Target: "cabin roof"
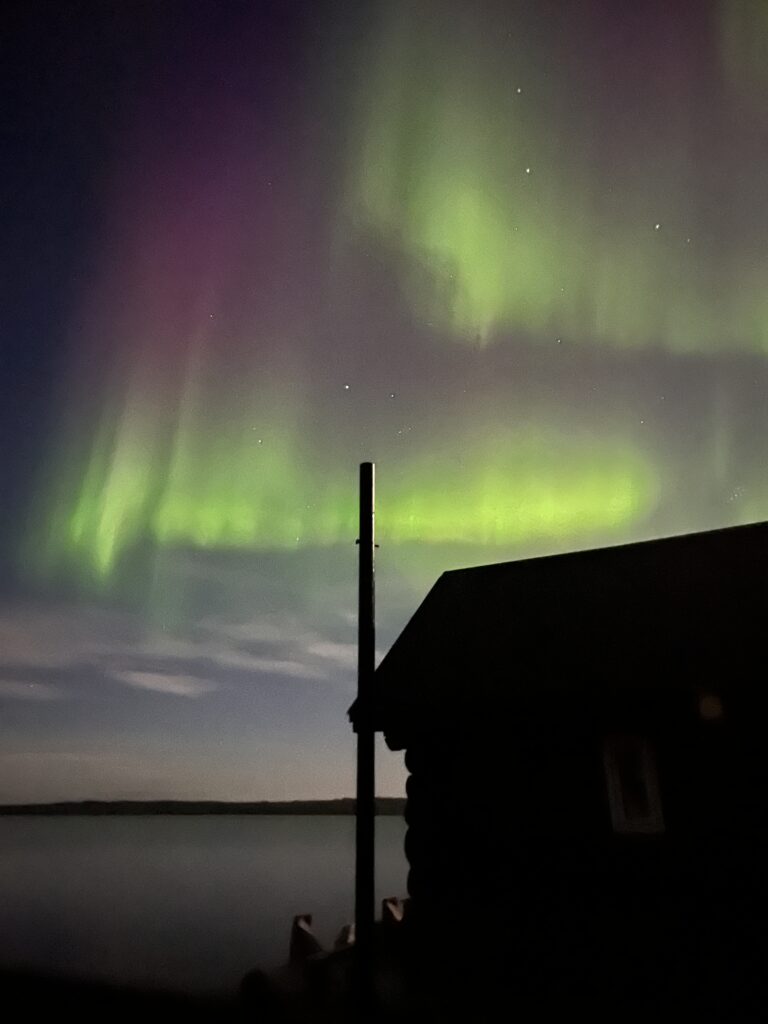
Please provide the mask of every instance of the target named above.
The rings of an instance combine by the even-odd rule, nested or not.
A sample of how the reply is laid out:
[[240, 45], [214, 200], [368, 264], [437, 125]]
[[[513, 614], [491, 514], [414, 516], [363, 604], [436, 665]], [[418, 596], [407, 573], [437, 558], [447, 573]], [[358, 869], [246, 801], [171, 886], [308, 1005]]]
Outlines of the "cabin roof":
[[[754, 671], [763, 652], [768, 590], [768, 522], [446, 572], [441, 575], [377, 669], [374, 682], [373, 713], [377, 729], [399, 728], [412, 716], [447, 710], [460, 715], [484, 706], [485, 710], [527, 693], [561, 692], [583, 687], [727, 685], [728, 680]], [[349, 711], [354, 724], [359, 708], [357, 701]]]

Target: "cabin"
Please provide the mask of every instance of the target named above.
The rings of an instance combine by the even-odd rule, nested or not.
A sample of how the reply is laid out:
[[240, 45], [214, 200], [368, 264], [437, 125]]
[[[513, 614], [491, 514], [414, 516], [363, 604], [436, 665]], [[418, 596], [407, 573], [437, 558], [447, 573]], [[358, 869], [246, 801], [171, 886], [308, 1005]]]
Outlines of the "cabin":
[[[376, 671], [370, 714], [392, 750], [404, 750], [407, 769], [406, 852], [409, 863], [409, 933], [415, 973], [440, 985], [549, 1004], [584, 999], [591, 1007], [707, 1011], [734, 1020], [765, 1004], [768, 841], [768, 687], [765, 674], [768, 627], [768, 523], [447, 572], [441, 576]], [[349, 711], [354, 724], [361, 712], [359, 701]]]

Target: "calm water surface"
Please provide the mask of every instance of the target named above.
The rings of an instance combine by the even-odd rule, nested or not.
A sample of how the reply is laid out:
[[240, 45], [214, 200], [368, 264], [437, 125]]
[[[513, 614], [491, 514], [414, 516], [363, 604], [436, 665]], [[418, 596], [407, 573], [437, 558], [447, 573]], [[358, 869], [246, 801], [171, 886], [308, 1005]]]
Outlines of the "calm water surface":
[[[291, 918], [296, 913], [311, 912], [319, 939], [329, 945], [342, 925], [354, 918], [354, 818], [343, 816], [225, 816], [147, 817], [0, 818], [0, 968], [18, 968], [196, 992], [234, 990], [244, 972], [255, 966], [274, 967], [286, 960]], [[403, 851], [405, 825], [400, 817], [377, 818], [377, 896], [405, 895], [407, 867]]]

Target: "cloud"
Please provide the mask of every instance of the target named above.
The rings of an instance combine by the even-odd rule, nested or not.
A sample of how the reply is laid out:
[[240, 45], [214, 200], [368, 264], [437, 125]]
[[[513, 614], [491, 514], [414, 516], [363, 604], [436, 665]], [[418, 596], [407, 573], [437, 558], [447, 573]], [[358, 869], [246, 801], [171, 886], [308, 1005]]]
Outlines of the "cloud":
[[277, 643], [284, 642], [295, 630], [296, 623], [293, 617], [279, 619], [265, 617], [246, 621], [234, 622], [206, 619], [199, 624], [202, 629], [212, 635], [226, 638], [237, 641], [246, 641], [250, 643]]
[[189, 698], [197, 698], [218, 688], [215, 683], [187, 675], [173, 675], [158, 671], [114, 671], [109, 674], [115, 679], [128, 685], [158, 693]]
[[123, 661], [130, 659], [138, 670], [174, 667], [174, 671], [184, 671], [204, 664], [207, 673], [217, 667], [237, 670], [255, 675], [267, 675], [309, 680], [324, 680], [330, 677], [329, 660], [346, 666], [350, 663], [347, 645], [326, 641], [317, 633], [301, 629], [294, 619], [263, 618], [247, 622], [233, 622], [206, 620], [199, 624], [191, 638], [182, 638], [166, 633], [150, 635], [133, 649], [122, 652]]
[[218, 619], [206, 618], [199, 624], [201, 641], [198, 653], [207, 657], [216, 664], [252, 672], [302, 679], [332, 679], [342, 668], [345, 674], [354, 669], [356, 662], [356, 646], [307, 627], [307, 623], [292, 615], [277, 615], [273, 614], [234, 622]]
[[0, 606], [0, 650], [4, 665], [17, 664], [32, 668], [57, 668], [89, 661], [100, 652], [109, 651], [116, 645], [130, 644], [134, 640], [136, 632], [135, 619], [128, 614], [73, 603], [65, 604], [42, 601], [34, 604], [26, 602], [11, 606], [7, 605]]
[[308, 616], [273, 610], [247, 616], [239, 609], [190, 620], [176, 632], [136, 611], [99, 608], [75, 601], [69, 603], [44, 601], [0, 607], [0, 682], [0, 698], [31, 701], [53, 700], [75, 696], [89, 698], [98, 682], [116, 681], [136, 691], [195, 698], [222, 688], [258, 686], [261, 681], [314, 682], [346, 686], [354, 674], [357, 647], [348, 639], [354, 632], [339, 620], [338, 612]]
[[322, 669], [297, 660], [267, 657], [252, 655], [247, 652], [234, 650], [219, 652], [212, 657], [215, 663], [222, 666], [240, 669], [250, 672], [284, 676], [300, 679], [328, 679], [328, 672]]
[[60, 688], [48, 684], [31, 681], [7, 680], [0, 680], [0, 700], [5, 698], [32, 701], [55, 701], [63, 698], [64, 694]]
[[354, 668], [357, 660], [357, 648], [355, 644], [320, 640], [309, 644], [306, 649], [307, 654], [326, 660], [347, 668]]

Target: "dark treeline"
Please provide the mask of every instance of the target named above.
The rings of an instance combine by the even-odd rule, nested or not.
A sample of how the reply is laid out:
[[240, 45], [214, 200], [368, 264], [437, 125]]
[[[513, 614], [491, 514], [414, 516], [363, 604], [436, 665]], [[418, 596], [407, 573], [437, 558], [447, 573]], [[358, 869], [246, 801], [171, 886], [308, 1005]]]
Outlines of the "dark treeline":
[[[102, 801], [92, 800], [34, 804], [0, 805], [0, 815], [199, 815], [206, 814], [249, 815], [278, 815], [295, 814], [351, 815], [355, 813], [355, 801], [352, 797], [328, 800], [261, 801], [257, 802], [195, 801], [158, 800], [152, 801]], [[406, 801], [401, 798], [377, 798], [375, 812], [379, 815], [402, 815]]]

